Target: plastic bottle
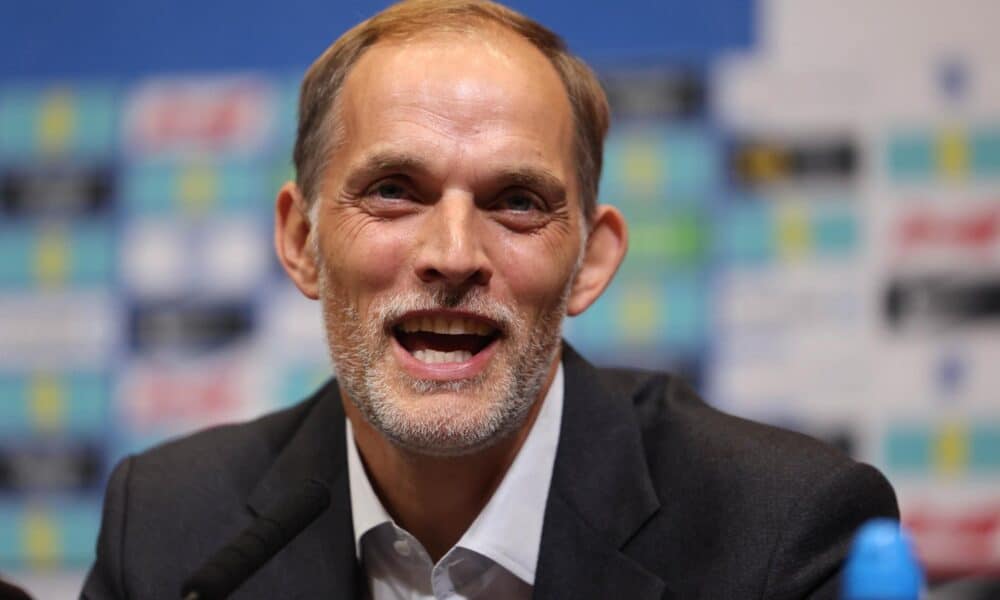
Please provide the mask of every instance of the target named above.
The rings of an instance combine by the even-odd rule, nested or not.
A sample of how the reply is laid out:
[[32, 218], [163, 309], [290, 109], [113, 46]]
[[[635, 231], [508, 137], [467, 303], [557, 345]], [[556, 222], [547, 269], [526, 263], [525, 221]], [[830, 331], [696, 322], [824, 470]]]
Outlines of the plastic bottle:
[[841, 596], [843, 600], [917, 600], [922, 597], [924, 590], [924, 579], [923, 572], [916, 558], [910, 538], [897, 521], [882, 518], [869, 521], [862, 526], [856, 536], [845, 566]]

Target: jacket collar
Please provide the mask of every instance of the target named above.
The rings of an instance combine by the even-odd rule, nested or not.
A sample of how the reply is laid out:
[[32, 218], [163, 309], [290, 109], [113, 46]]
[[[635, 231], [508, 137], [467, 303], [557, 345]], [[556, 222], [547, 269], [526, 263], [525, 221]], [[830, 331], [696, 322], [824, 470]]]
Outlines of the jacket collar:
[[[560, 436], [549, 496], [547, 500], [534, 588], [535, 599], [620, 597], [647, 600], [671, 597], [663, 581], [620, 550], [660, 508], [642, 452], [640, 429], [631, 409], [631, 398], [612, 394], [604, 386], [596, 369], [564, 343], [565, 396]], [[272, 562], [282, 561], [274, 571], [286, 586], [285, 597], [357, 598], [362, 580], [355, 554], [346, 458], [344, 414], [335, 380], [316, 393], [310, 412], [249, 497], [250, 508], [258, 515], [305, 479], [317, 478], [331, 487], [331, 507]]]
[[622, 552], [623, 547], [660, 508], [650, 477], [630, 397], [611, 394], [604, 386], [597, 371], [568, 345], [564, 344], [563, 359], [566, 381], [566, 393], [559, 445], [545, 517], [534, 595], [536, 599], [563, 598], [599, 598], [618, 597], [640, 599], [669, 598], [670, 594], [662, 580]]

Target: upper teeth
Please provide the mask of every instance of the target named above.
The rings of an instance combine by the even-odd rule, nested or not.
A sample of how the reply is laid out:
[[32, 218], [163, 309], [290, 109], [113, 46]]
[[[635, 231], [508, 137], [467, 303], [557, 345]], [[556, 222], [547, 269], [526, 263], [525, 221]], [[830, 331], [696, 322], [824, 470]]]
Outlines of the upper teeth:
[[489, 335], [492, 329], [489, 325], [478, 321], [461, 317], [423, 316], [404, 320], [399, 327], [405, 332], [414, 332], [421, 331], [442, 334], [462, 334]]
[[444, 352], [427, 349], [419, 349], [412, 352], [413, 356], [422, 362], [431, 364], [442, 363], [461, 363], [470, 360], [473, 356], [471, 352], [462, 350], [449, 352]]

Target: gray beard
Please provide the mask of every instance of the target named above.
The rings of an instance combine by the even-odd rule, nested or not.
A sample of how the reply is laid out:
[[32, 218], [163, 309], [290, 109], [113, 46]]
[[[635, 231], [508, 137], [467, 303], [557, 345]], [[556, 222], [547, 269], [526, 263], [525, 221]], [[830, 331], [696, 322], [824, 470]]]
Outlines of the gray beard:
[[[528, 323], [508, 307], [475, 290], [458, 294], [441, 288], [426, 292], [413, 292], [377, 300], [369, 318], [363, 320], [356, 308], [337, 296], [321, 269], [320, 296], [330, 355], [340, 384], [366, 421], [395, 445], [413, 453], [434, 456], [460, 456], [470, 454], [495, 444], [522, 427], [535, 401], [539, 399], [560, 346], [562, 321], [570, 289], [568, 284], [555, 305], [542, 314], [532, 332]], [[460, 309], [485, 316], [500, 324], [505, 337], [488, 367], [474, 378], [451, 381], [415, 379], [391, 364], [390, 334], [384, 326], [407, 312], [442, 308]], [[460, 401], [431, 398], [435, 394], [462, 394]]]

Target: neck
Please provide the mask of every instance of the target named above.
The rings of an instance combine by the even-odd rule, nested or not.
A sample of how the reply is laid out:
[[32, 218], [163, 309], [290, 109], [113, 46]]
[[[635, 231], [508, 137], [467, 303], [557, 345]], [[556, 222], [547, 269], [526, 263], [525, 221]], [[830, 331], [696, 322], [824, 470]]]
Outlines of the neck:
[[419, 540], [435, 563], [455, 545], [488, 502], [520, 450], [537, 417], [558, 365], [556, 360], [550, 370], [546, 384], [533, 404], [524, 422], [518, 430], [486, 448], [467, 455], [446, 457], [419, 454], [397, 447], [368, 423], [342, 390], [344, 408], [353, 430], [356, 444], [373, 488], [388, 512], [396, 522]]

